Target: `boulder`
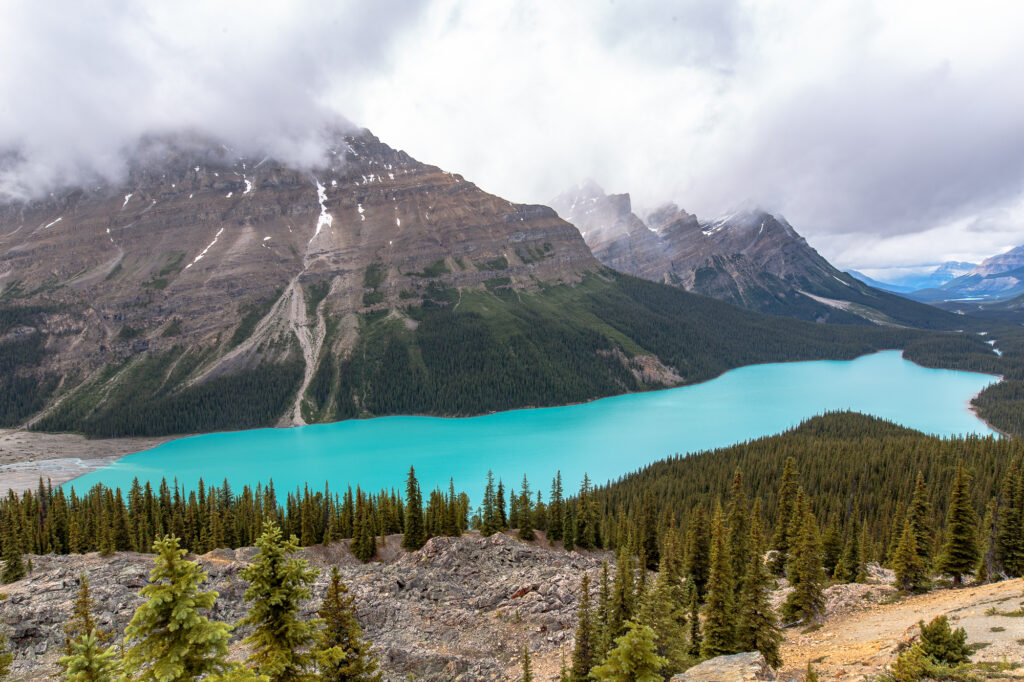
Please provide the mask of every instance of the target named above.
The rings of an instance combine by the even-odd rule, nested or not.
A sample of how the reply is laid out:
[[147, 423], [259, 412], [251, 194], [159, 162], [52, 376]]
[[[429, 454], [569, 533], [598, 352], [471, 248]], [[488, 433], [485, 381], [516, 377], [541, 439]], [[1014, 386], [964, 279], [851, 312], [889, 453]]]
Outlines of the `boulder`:
[[755, 651], [716, 657], [708, 660], [682, 673], [676, 675], [671, 678], [670, 682], [729, 682], [777, 680], [775, 672], [768, 664], [761, 653]]

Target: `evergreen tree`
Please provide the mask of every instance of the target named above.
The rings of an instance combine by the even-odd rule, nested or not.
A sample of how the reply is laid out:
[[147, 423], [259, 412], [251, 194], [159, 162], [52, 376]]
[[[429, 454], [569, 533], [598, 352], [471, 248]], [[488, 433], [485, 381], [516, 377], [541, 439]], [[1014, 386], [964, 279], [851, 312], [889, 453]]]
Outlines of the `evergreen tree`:
[[668, 677], [685, 669], [688, 663], [685, 603], [682, 599], [667, 564], [667, 558], [663, 555], [657, 576], [652, 587], [645, 594], [641, 603], [637, 622], [650, 628], [656, 636], [656, 653], [666, 660], [664, 671]]
[[906, 518], [910, 523], [914, 534], [917, 551], [922, 563], [926, 567], [931, 566], [932, 550], [932, 536], [930, 525], [931, 508], [928, 499], [928, 492], [924, 480], [923, 473], [918, 472], [914, 492], [906, 513]]
[[70, 653], [59, 659], [59, 663], [65, 670], [63, 679], [69, 682], [114, 682], [117, 678], [120, 668], [114, 647], [103, 648], [95, 631], [77, 637], [69, 643]]
[[598, 601], [595, 616], [595, 628], [594, 661], [602, 661], [611, 647], [614, 639], [613, 634], [613, 622], [614, 614], [611, 582], [609, 576], [609, 565], [607, 560], [603, 560], [601, 566], [601, 574], [598, 592]]
[[959, 462], [954, 480], [947, 511], [945, 541], [937, 566], [939, 571], [953, 576], [955, 585], [961, 584], [963, 575], [972, 572], [976, 566], [980, 556], [977, 541], [977, 516], [970, 499], [970, 478], [964, 469], [963, 463]]
[[218, 595], [214, 591], [200, 592], [198, 587], [207, 580], [207, 574], [197, 563], [184, 560], [185, 550], [179, 548], [178, 537], [165, 536], [154, 543], [155, 567], [150, 574], [150, 582], [139, 594], [148, 600], [138, 607], [125, 632], [125, 638], [133, 643], [125, 655], [124, 668], [131, 671], [135, 680], [157, 682], [174, 682], [199, 679], [209, 674], [223, 671], [229, 667], [227, 659], [231, 628], [228, 624], [210, 620], [199, 612], [212, 609]]
[[1015, 460], [1003, 478], [1001, 489], [997, 522], [998, 527], [995, 557], [1009, 576], [1024, 576], [1024, 473], [1021, 469], [1019, 460]]
[[304, 620], [299, 614], [301, 603], [310, 598], [310, 586], [315, 581], [317, 573], [309, 568], [305, 560], [290, 558], [298, 549], [298, 539], [293, 534], [288, 540], [284, 540], [280, 529], [272, 519], [264, 524], [264, 532], [257, 541], [258, 553], [253, 564], [240, 571], [242, 579], [250, 583], [244, 594], [246, 601], [251, 602], [250, 612], [239, 622], [239, 626], [251, 626], [254, 632], [243, 640], [252, 649], [247, 662], [273, 682], [305, 682], [317, 679], [312, 670], [314, 656], [306, 649], [314, 642], [321, 623], [318, 619]]
[[904, 524], [904, 529], [892, 561], [897, 586], [902, 590], [907, 591], [919, 590], [927, 586], [927, 572], [916, 546], [916, 538], [911, 521], [907, 519]]
[[533, 541], [536, 537], [533, 526], [532, 505], [532, 496], [526, 475], [524, 474], [519, 496], [518, 511], [518, 534], [520, 539], [529, 541]]
[[531, 666], [528, 646], [524, 645], [522, 657], [522, 674], [520, 682], [533, 682], [533, 675], [531, 670]]
[[710, 574], [711, 534], [707, 516], [703, 508], [698, 508], [694, 514], [687, 528], [685, 560], [684, 570], [687, 580], [695, 586], [698, 601], [703, 603]]
[[726, 520], [727, 533], [726, 544], [730, 558], [730, 567], [733, 583], [733, 594], [737, 596], [741, 592], [745, 578], [745, 574], [750, 562], [750, 549], [749, 544], [750, 532], [748, 514], [748, 503], [743, 486], [742, 475], [737, 467], [733, 476], [728, 505]]
[[580, 590], [578, 612], [578, 620], [572, 657], [571, 676], [573, 682], [585, 682], [589, 677], [590, 671], [595, 662], [594, 654], [595, 636], [590, 594], [590, 581], [588, 573], [584, 573], [581, 583]]
[[641, 569], [656, 570], [660, 564], [660, 551], [658, 541], [659, 532], [655, 507], [652, 497], [648, 491], [643, 498], [639, 523], [640, 550], [645, 561]]
[[831, 577], [835, 576], [837, 567], [843, 554], [844, 546], [839, 528], [834, 524], [830, 524], [828, 528], [825, 532], [822, 539], [822, 561], [824, 570], [827, 577]]
[[784, 465], [778, 497], [778, 510], [776, 518], [776, 529], [770, 546], [775, 552], [770, 563], [770, 569], [777, 575], [782, 575], [788, 562], [790, 545], [790, 532], [798, 488], [798, 484], [795, 461], [792, 457], [787, 457]]
[[423, 516], [422, 498], [420, 488], [416, 478], [414, 468], [410, 467], [406, 484], [406, 496], [405, 525], [402, 543], [402, 547], [408, 551], [416, 551], [424, 545], [426, 540]]
[[353, 531], [354, 535], [351, 544], [351, 550], [356, 558], [365, 563], [369, 561], [376, 555], [377, 549], [376, 540], [372, 522], [369, 516], [368, 505], [363, 502], [361, 493], [357, 500]]
[[971, 650], [966, 643], [967, 633], [963, 627], [952, 630], [945, 615], [939, 615], [927, 624], [922, 621], [919, 622], [921, 637], [920, 644], [923, 652], [936, 663], [943, 665], [956, 665], [969, 662]]
[[689, 608], [688, 619], [689, 628], [688, 647], [688, 653], [691, 658], [696, 659], [700, 657], [703, 639], [699, 614], [699, 601], [697, 592], [692, 583], [687, 582], [687, 591]]
[[485, 537], [492, 535], [502, 529], [501, 516], [498, 510], [497, 496], [495, 490], [493, 473], [489, 470], [487, 476], [487, 482], [482, 504], [482, 517], [481, 534]]
[[810, 661], [808, 661], [805, 674], [805, 678], [804, 682], [819, 682], [819, 678]]
[[598, 516], [596, 503], [594, 499], [592, 486], [588, 475], [585, 473], [582, 481], [577, 500], [574, 535], [576, 545], [583, 549], [592, 550], [599, 546], [598, 541]]
[[808, 503], [803, 505], [803, 522], [800, 526], [799, 534], [792, 538], [793, 544], [789, 571], [794, 588], [787, 598], [782, 608], [783, 617], [790, 622], [798, 621], [809, 622], [818, 620], [824, 612], [824, 600], [823, 591], [824, 579], [816, 521]]
[[615, 577], [612, 590], [610, 608], [611, 612], [608, 621], [608, 630], [605, 636], [606, 641], [610, 644], [624, 632], [626, 622], [633, 619], [636, 603], [636, 587], [633, 569], [633, 558], [625, 548], [620, 551], [616, 564]]
[[660, 682], [664, 679], [659, 673], [666, 664], [665, 659], [657, 655], [655, 647], [655, 634], [650, 628], [631, 621], [626, 624], [627, 630], [626, 634], [616, 640], [616, 646], [611, 650], [603, 663], [593, 669], [592, 675], [595, 680], [606, 682]]
[[996, 500], [992, 499], [987, 506], [983, 520], [981, 537], [982, 543], [981, 553], [975, 575], [975, 581], [980, 584], [988, 581], [991, 577], [997, 577], [999, 570], [997, 557], [998, 537], [998, 527], [996, 520], [998, 513], [998, 505]]
[[559, 470], [553, 480], [549, 502], [547, 509], [548, 518], [547, 529], [547, 536], [549, 541], [552, 545], [556, 542], [562, 539], [563, 518], [564, 514], [563, 487], [561, 474]]
[[3, 549], [2, 556], [4, 565], [0, 577], [0, 582], [5, 584], [14, 582], [23, 578], [28, 572], [22, 555], [22, 541], [15, 524], [12, 520], [8, 519], [5, 525], [3, 536]]
[[735, 623], [733, 583], [731, 572], [731, 557], [726, 544], [726, 532], [721, 505], [716, 508], [712, 527], [710, 578], [709, 576], [701, 655], [707, 658], [734, 653], [735, 633]]
[[368, 642], [363, 638], [353, 605], [354, 599], [349, 593], [347, 586], [342, 582], [339, 570], [335, 565], [331, 572], [331, 580], [318, 614], [324, 624], [318, 635], [314, 651], [319, 664], [320, 678], [325, 682], [379, 682], [381, 674], [378, 670], [378, 662]]
[[2, 679], [9, 675], [10, 670], [10, 666], [14, 659], [14, 654], [8, 651], [9, 639], [5, 633], [0, 633], [0, 679]]
[[782, 638], [775, 615], [769, 600], [771, 578], [762, 558], [763, 542], [761, 535], [759, 514], [755, 512], [752, 516], [749, 546], [752, 550], [744, 584], [739, 599], [739, 623], [737, 627], [737, 648], [742, 651], [758, 650], [772, 667], [777, 668], [781, 665], [780, 646]]
[[865, 572], [866, 568], [861, 549], [861, 540], [857, 522], [853, 521], [848, 531], [848, 536], [841, 556], [835, 571], [835, 579], [841, 583], [860, 582], [860, 578]]
[[71, 619], [64, 627], [65, 635], [65, 654], [70, 656], [73, 652], [72, 645], [73, 640], [91, 634], [95, 635], [98, 646], [103, 644], [110, 638], [110, 633], [104, 632], [99, 629], [93, 610], [95, 606], [92, 597], [88, 579], [85, 573], [81, 573], [79, 579], [80, 583], [78, 592], [73, 605]]
[[506, 510], [505, 495], [505, 491], [503, 481], [499, 478], [496, 499], [496, 510], [500, 524], [499, 529], [504, 530], [508, 528], [508, 518]]

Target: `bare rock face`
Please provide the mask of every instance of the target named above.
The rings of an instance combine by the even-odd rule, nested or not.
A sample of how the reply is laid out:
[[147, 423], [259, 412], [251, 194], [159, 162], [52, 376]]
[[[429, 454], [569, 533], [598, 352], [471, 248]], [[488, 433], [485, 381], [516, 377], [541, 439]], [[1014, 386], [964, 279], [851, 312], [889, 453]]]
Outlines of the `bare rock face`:
[[849, 303], [887, 309], [891, 303], [878, 298], [868, 286], [835, 268], [805, 241], [786, 220], [760, 210], [741, 211], [708, 223], [670, 203], [660, 207], [642, 219], [633, 211], [628, 193], [609, 195], [591, 181], [556, 198], [551, 203], [561, 216], [578, 227], [596, 257], [608, 266], [635, 276], [672, 285], [760, 311], [820, 321], [851, 322], [879, 321], [880, 315], [863, 314]]
[[[0, 337], [42, 335], [45, 358], [36, 376], [53, 376], [63, 390], [109, 367], [184, 347], [189, 359], [177, 363], [173, 381], [188, 386], [265, 363], [296, 363], [306, 367], [297, 394], [307, 388], [328, 343], [334, 356], [343, 357], [358, 342], [361, 316], [419, 305], [432, 292], [500, 287], [513, 292], [578, 281], [586, 273], [602, 269], [577, 231], [548, 207], [515, 204], [484, 192], [460, 176], [423, 163], [384, 144], [366, 130], [337, 132], [320, 168], [296, 168], [267, 157], [240, 155], [212, 140], [183, 135], [145, 139], [132, 153], [128, 175], [121, 183], [69, 188], [41, 199], [0, 204], [0, 307], [18, 307], [12, 330], [0, 319]], [[285, 423], [304, 423], [298, 399]], [[90, 400], [101, 399], [110, 387], [101, 387]]]
[[[312, 599], [303, 606], [303, 616], [313, 617], [329, 583], [331, 565], [339, 565], [344, 579], [355, 598], [360, 623], [379, 656], [387, 680], [406, 680], [411, 672], [419, 680], [501, 680], [514, 673], [524, 643], [537, 658], [556, 659], [563, 646], [570, 647], [576, 618], [577, 592], [582, 572], [590, 571], [596, 579], [602, 556], [543, 549], [499, 533], [486, 539], [473, 532], [460, 538], [433, 537], [420, 551], [406, 554], [398, 547], [402, 536], [389, 536], [379, 553], [389, 561], [361, 564], [349, 553], [346, 542], [304, 549], [299, 554], [320, 571]], [[49, 679], [57, 674], [56, 662], [63, 644], [63, 625], [69, 617], [80, 573], [88, 573], [101, 627], [121, 632], [142, 600], [137, 593], [147, 584], [152, 556], [120, 552], [109, 557], [86, 555], [32, 557], [35, 569], [30, 577], [4, 587], [8, 597], [0, 603], [0, 618], [16, 657], [12, 670], [14, 680]], [[204, 587], [220, 593], [210, 617], [234, 624], [248, 610], [243, 598], [246, 584], [237, 574], [256, 554], [254, 547], [235, 550], [218, 550], [196, 558], [210, 576]], [[246, 654], [240, 641], [248, 632], [235, 630], [232, 647], [234, 657]]]
[[772, 680], [778, 679], [775, 672], [767, 663], [762, 655], [758, 652], [747, 652], [736, 654], [716, 657], [703, 662], [684, 672], [676, 675], [671, 678], [670, 682], [738, 682]]

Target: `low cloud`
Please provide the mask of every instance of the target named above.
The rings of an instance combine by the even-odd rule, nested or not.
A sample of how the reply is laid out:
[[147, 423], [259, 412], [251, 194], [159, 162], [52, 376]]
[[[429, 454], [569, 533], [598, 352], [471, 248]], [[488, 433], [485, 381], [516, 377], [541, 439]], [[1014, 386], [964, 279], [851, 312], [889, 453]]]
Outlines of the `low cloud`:
[[94, 174], [115, 178], [123, 167], [123, 150], [141, 134], [189, 129], [216, 135], [239, 149], [258, 148], [303, 165], [319, 159], [323, 128], [348, 119], [423, 160], [463, 174], [486, 189], [514, 200], [542, 203], [584, 178], [593, 177], [610, 191], [629, 191], [641, 210], [669, 199], [707, 218], [746, 202], [783, 213], [823, 254], [845, 267], [909, 266], [954, 257], [976, 259], [1024, 241], [1024, 90], [1017, 85], [1024, 63], [1019, 37], [1024, 16], [1016, 3], [853, 0], [825, 3], [810, 0], [544, 1], [388, 0], [381, 2], [182, 2], [160, 5], [114, 0], [85, 4], [5, 1], [0, 30], [0, 147], [20, 152], [0, 176], [0, 193], [25, 195]]

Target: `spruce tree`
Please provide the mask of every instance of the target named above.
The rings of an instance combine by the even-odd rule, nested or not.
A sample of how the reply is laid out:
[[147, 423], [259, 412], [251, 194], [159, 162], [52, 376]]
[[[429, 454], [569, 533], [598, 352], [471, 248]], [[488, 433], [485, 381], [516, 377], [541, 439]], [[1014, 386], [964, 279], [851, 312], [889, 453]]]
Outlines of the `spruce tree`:
[[1016, 577], [1024, 575], [1024, 474], [1021, 470], [1020, 461], [1014, 461], [1003, 479], [1001, 488], [998, 515], [998, 526], [995, 557], [1008, 575]]
[[703, 603], [710, 574], [711, 534], [707, 516], [703, 508], [698, 508], [694, 513], [687, 528], [684, 570], [687, 580], [695, 586], [698, 601]]
[[556, 542], [562, 539], [563, 518], [564, 514], [563, 488], [561, 474], [559, 470], [552, 482], [551, 492], [547, 509], [548, 518], [547, 529], [547, 537], [552, 546]]
[[987, 582], [990, 578], [998, 575], [999, 569], [996, 556], [997, 552], [998, 538], [997, 533], [998, 529], [996, 521], [998, 513], [998, 505], [996, 500], [992, 499], [987, 506], [982, 525], [981, 538], [982, 544], [980, 557], [975, 575], [975, 580], [978, 584]]
[[824, 576], [821, 560], [821, 553], [816, 521], [809, 504], [805, 502], [803, 506], [803, 522], [800, 526], [799, 534], [792, 538], [793, 542], [789, 573], [794, 587], [788, 596], [782, 608], [783, 617], [789, 622], [800, 621], [807, 623], [818, 620], [824, 613]]
[[822, 561], [826, 576], [831, 577], [835, 576], [837, 567], [843, 554], [844, 546], [841, 533], [835, 524], [830, 524], [823, 536], [822, 541]]
[[[94, 631], [74, 638], [69, 644], [70, 652], [65, 656], [59, 659], [59, 663], [64, 669], [63, 679], [69, 682], [114, 682], [117, 678], [120, 668], [114, 647], [104, 648], [97, 635]], [[193, 677], [183, 679], [197, 679]]]
[[0, 582], [5, 584], [14, 582], [23, 578], [28, 572], [23, 558], [22, 547], [22, 540], [12, 519], [8, 519], [5, 524], [5, 531], [3, 535], [3, 568], [0, 574]]
[[593, 621], [593, 613], [591, 604], [589, 575], [585, 572], [581, 581], [578, 611], [578, 620], [572, 657], [571, 675], [573, 682], [585, 682], [589, 677], [590, 671], [595, 662], [594, 653], [594, 646], [596, 640]]
[[792, 457], [787, 457], [783, 469], [778, 497], [778, 508], [776, 519], [775, 533], [772, 539], [771, 547], [775, 552], [769, 566], [773, 573], [780, 576], [784, 573], [788, 560], [791, 541], [790, 532], [798, 488], [798, 484], [795, 461]]
[[911, 523], [908, 518], [904, 524], [904, 529], [896, 548], [892, 563], [897, 585], [902, 591], [917, 591], [927, 586], [927, 572], [916, 547], [916, 537]]
[[319, 665], [320, 677], [324, 682], [379, 682], [381, 674], [378, 670], [378, 661], [369, 644], [363, 637], [353, 604], [354, 600], [341, 578], [339, 570], [336, 566], [331, 569], [331, 581], [318, 613], [324, 624], [318, 635], [314, 652]]
[[521, 666], [522, 664], [522, 674], [520, 682], [533, 682], [533, 675], [531, 669], [531, 665], [528, 646], [524, 645], [523, 649]]
[[626, 624], [627, 632], [616, 640], [616, 646], [611, 650], [603, 663], [592, 670], [592, 678], [601, 682], [662, 682], [663, 678], [659, 673], [666, 664], [665, 659], [657, 655], [655, 647], [655, 634], [650, 628], [631, 621]]
[[687, 647], [685, 604], [682, 600], [667, 565], [667, 558], [663, 555], [653, 586], [646, 592], [641, 603], [637, 622], [650, 628], [656, 636], [656, 653], [665, 660], [664, 672], [668, 677], [684, 670], [689, 662]]
[[734, 653], [735, 631], [734, 595], [733, 590], [734, 584], [731, 573], [731, 557], [726, 544], [726, 532], [721, 505], [715, 511], [712, 527], [710, 575], [708, 583], [701, 654], [705, 658]]
[[737, 468], [734, 474], [731, 487], [725, 523], [727, 528], [726, 544], [730, 558], [730, 568], [733, 581], [733, 594], [738, 595], [741, 591], [745, 578], [745, 574], [750, 562], [750, 549], [749, 545], [750, 533], [748, 514], [748, 504], [743, 485], [741, 472]]
[[109, 638], [111, 634], [100, 630], [93, 612], [95, 605], [93, 601], [87, 575], [83, 572], [79, 577], [80, 586], [73, 604], [71, 619], [64, 625], [65, 639], [65, 655], [73, 654], [72, 645], [73, 640], [91, 633], [95, 635], [99, 645], [104, 644]]
[[520, 539], [528, 541], [533, 541], [536, 537], [532, 523], [533, 519], [533, 503], [532, 496], [526, 475], [524, 474], [519, 496], [518, 511], [518, 535]]
[[692, 659], [700, 658], [703, 638], [699, 614], [699, 600], [697, 592], [692, 583], [688, 582], [686, 591], [687, 593], [687, 602], [689, 606], [688, 621], [689, 626], [688, 641], [688, 648], [687, 652]]
[[501, 517], [498, 510], [497, 496], [495, 490], [493, 473], [489, 470], [487, 474], [487, 480], [482, 505], [482, 524], [480, 529], [482, 536], [487, 537], [501, 530]]
[[132, 672], [135, 680], [150, 682], [174, 682], [199, 679], [212, 673], [221, 672], [229, 668], [227, 644], [230, 638], [231, 625], [211, 620], [199, 612], [212, 609], [218, 595], [214, 591], [200, 592], [198, 587], [207, 580], [207, 574], [197, 563], [184, 560], [185, 550], [179, 548], [179, 538], [166, 536], [154, 543], [155, 567], [150, 574], [150, 582], [139, 594], [148, 600], [138, 607], [125, 632], [125, 639], [133, 643], [125, 654], [124, 667]]
[[376, 539], [367, 507], [363, 502], [360, 496], [356, 509], [353, 531], [354, 535], [351, 543], [351, 550], [355, 557], [364, 563], [370, 561], [376, 554], [377, 550]]
[[634, 578], [633, 559], [627, 549], [621, 549], [616, 564], [616, 569], [611, 598], [611, 613], [608, 620], [608, 630], [605, 641], [612, 642], [624, 633], [625, 623], [633, 618], [636, 605], [636, 582]]
[[642, 503], [638, 529], [640, 542], [640, 549], [645, 560], [642, 568], [648, 570], [656, 570], [660, 564], [660, 550], [658, 542], [659, 533], [655, 505], [649, 490], [644, 495]]
[[955, 585], [961, 584], [963, 575], [974, 571], [980, 556], [977, 540], [977, 516], [970, 499], [970, 479], [961, 461], [958, 465], [947, 511], [945, 541], [937, 566], [939, 571], [953, 576]]
[[416, 551], [424, 545], [426, 540], [423, 516], [422, 496], [418, 482], [416, 478], [414, 468], [410, 467], [406, 484], [406, 494], [405, 527], [401, 546], [408, 551]]
[[751, 549], [750, 561], [739, 600], [739, 623], [737, 627], [737, 648], [742, 651], [758, 650], [772, 667], [777, 668], [781, 665], [780, 646], [782, 638], [774, 611], [769, 600], [771, 578], [762, 558], [763, 550], [763, 541], [761, 536], [759, 515], [755, 512], [752, 516], [749, 545]]
[[921, 639], [920, 644], [924, 653], [939, 665], [956, 665], [969, 662], [971, 650], [967, 643], [967, 633], [963, 627], [952, 630], [945, 615], [939, 615], [927, 624], [919, 620]]
[[239, 623], [239, 627], [252, 626], [253, 632], [243, 641], [252, 649], [247, 662], [272, 682], [303, 682], [316, 680], [313, 670], [314, 657], [307, 647], [313, 644], [322, 622], [318, 619], [307, 620], [300, 617], [301, 602], [310, 599], [310, 587], [316, 579], [316, 571], [309, 568], [305, 560], [290, 558], [298, 549], [298, 539], [293, 535], [286, 541], [275, 521], [271, 520], [264, 524], [264, 531], [257, 542], [259, 553], [252, 564], [241, 571], [240, 576], [250, 584], [244, 594], [245, 600], [251, 603], [250, 611]]
[[835, 579], [841, 583], [847, 583], [858, 582], [865, 569], [860, 544], [861, 540], [857, 522], [853, 521], [848, 531], [845, 545], [835, 572]]
[[928, 500], [928, 492], [922, 472], [918, 472], [914, 492], [906, 513], [906, 518], [910, 523], [914, 534], [917, 551], [925, 568], [931, 565], [932, 551], [932, 535], [930, 527], [931, 506]]

